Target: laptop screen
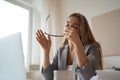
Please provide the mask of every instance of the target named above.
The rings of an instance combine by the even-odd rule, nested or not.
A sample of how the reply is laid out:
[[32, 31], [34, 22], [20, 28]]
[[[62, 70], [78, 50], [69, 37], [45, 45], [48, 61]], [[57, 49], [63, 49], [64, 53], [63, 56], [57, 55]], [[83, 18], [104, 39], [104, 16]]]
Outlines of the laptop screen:
[[24, 63], [24, 59], [22, 45], [21, 37], [21, 33], [17, 33], [13, 34], [3, 38], [0, 38], [0, 80], [26, 80], [26, 73]]

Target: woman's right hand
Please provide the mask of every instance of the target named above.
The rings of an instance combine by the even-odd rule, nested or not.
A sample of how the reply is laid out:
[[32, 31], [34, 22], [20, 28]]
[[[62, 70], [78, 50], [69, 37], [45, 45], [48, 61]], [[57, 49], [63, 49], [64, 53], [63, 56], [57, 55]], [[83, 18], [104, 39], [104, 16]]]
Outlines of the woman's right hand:
[[51, 45], [51, 40], [49, 35], [47, 39], [46, 37], [41, 29], [39, 30], [37, 30], [36, 34], [36, 38], [39, 43], [43, 49], [45, 54], [49, 54]]

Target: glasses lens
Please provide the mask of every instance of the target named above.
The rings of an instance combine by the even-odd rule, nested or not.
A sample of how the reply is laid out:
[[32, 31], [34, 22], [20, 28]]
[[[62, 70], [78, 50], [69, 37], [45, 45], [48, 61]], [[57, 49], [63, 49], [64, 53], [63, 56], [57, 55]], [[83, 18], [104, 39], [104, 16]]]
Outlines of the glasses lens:
[[[45, 34], [53, 37], [63, 37], [63, 35], [59, 35], [53, 34], [48, 34], [46, 31], [46, 27], [48, 26], [45, 26]], [[46, 19], [46, 25], [48, 20], [50, 16], [50, 15], [48, 15]]]

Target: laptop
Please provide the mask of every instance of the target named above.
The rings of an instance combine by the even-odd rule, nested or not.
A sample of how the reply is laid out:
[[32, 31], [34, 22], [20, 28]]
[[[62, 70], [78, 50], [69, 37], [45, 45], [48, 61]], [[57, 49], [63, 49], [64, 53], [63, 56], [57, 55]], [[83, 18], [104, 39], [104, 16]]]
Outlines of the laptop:
[[3, 38], [0, 38], [0, 80], [27, 80], [26, 77], [26, 73], [24, 63], [23, 51], [22, 46], [21, 33], [19, 32], [20, 33], [15, 33], [11, 35], [7, 36]]
[[110, 70], [97, 70], [96, 73], [97, 71], [98, 80], [120, 80], [120, 71]]

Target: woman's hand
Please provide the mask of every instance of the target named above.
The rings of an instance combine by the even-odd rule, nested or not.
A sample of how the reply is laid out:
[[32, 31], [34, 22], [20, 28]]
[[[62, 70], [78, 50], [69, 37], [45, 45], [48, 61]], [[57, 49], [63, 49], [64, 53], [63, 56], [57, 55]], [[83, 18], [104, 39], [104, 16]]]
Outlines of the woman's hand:
[[49, 35], [48, 38], [46, 38], [43, 32], [41, 31], [43, 30], [37, 30], [36, 34], [36, 38], [39, 43], [43, 49], [44, 50], [44, 54], [43, 58], [44, 56], [43, 65], [43, 69], [45, 69], [50, 65], [49, 56], [51, 44], [51, 40]]
[[73, 44], [74, 50], [76, 54], [75, 53], [76, 57], [78, 66], [81, 67], [86, 63], [87, 59], [87, 57], [84, 51], [82, 43], [80, 39], [78, 31], [74, 28], [72, 27], [65, 27], [64, 30], [64, 35], [68, 40], [69, 41]]
[[36, 34], [36, 38], [39, 43], [43, 49], [44, 51], [44, 53], [48, 54], [50, 52], [51, 42], [50, 36], [49, 35], [47, 39], [41, 29], [39, 30], [37, 30]]
[[64, 36], [74, 44], [78, 44], [76, 43], [80, 42], [80, 38], [77, 30], [73, 27], [64, 27]]

